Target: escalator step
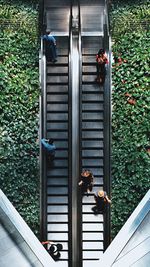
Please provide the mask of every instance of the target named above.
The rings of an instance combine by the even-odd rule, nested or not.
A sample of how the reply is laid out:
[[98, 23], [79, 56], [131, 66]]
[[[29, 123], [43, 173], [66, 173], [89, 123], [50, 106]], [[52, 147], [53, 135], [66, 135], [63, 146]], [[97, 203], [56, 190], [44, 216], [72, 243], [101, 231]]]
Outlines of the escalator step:
[[103, 233], [99, 232], [95, 233], [91, 232], [90, 233], [86, 232], [82, 232], [82, 238], [84, 242], [85, 240], [88, 241], [94, 241], [92, 240], [97, 241], [102, 241], [103, 239]]
[[58, 223], [48, 223], [47, 226], [47, 231], [50, 232], [62, 232], [62, 228], [64, 232], [67, 231], [68, 233], [68, 223], [61, 223], [61, 225]]
[[82, 159], [82, 164], [83, 168], [87, 169], [88, 168], [100, 166], [104, 167], [103, 166], [103, 162], [104, 164], [103, 159], [94, 159], [90, 158], [92, 159], [84, 159], [86, 160]]
[[62, 226], [62, 234], [61, 232], [57, 233], [53, 233], [49, 232], [48, 235], [49, 235], [51, 239], [49, 240], [52, 240], [57, 239], [63, 241], [67, 241], [68, 239], [68, 233], [63, 232], [63, 224]]
[[89, 245], [90, 243], [90, 248], [94, 250], [98, 250], [96, 249], [101, 250], [103, 250], [103, 242], [99, 242], [95, 241], [96, 242], [90, 242], [84, 241], [82, 242], [83, 250], [88, 250], [89, 249]]
[[68, 122], [50, 122], [49, 124], [49, 122], [46, 124], [47, 130], [52, 130], [56, 129], [58, 132], [60, 128], [62, 130], [67, 130], [68, 128]]
[[82, 84], [82, 90], [83, 94], [85, 92], [94, 93], [92, 92], [97, 93], [103, 93], [104, 89], [103, 91], [103, 87], [101, 87], [96, 83], [92, 84]]
[[89, 121], [91, 122], [87, 121], [89, 122], [85, 121], [82, 121], [82, 128], [85, 129], [98, 129], [96, 130], [101, 129], [103, 129], [104, 126], [102, 121], [99, 122], [99, 123], [92, 121], [94, 122]]
[[68, 76], [59, 76], [61, 75], [55, 76], [49, 76], [48, 74], [47, 79], [47, 84], [52, 83], [52, 84], [55, 83], [59, 84], [60, 83], [68, 83]]
[[[68, 213], [68, 206], [67, 205], [61, 206], [57, 205], [53, 206], [52, 205], [48, 205], [47, 208], [47, 213], [51, 213], [49, 212], [54, 213], [60, 213], [58, 214]], [[56, 229], [55, 227], [53, 231], [57, 231], [57, 227]], [[67, 229], [68, 231], [68, 226]], [[65, 232], [65, 229], [64, 230]]]
[[88, 73], [92, 74], [90, 73], [96, 73], [96, 61], [94, 65], [89, 64], [91, 65], [83, 65], [82, 72], [83, 75]]
[[82, 227], [83, 225], [83, 229], [81, 230], [86, 231], [93, 231], [93, 229], [96, 231], [103, 231], [104, 229], [103, 223], [98, 223], [100, 224], [89, 222], [91, 223], [83, 223]]
[[98, 148], [103, 148], [103, 141], [91, 141], [93, 140], [89, 141], [84, 140], [83, 142], [82, 140], [82, 147], [86, 149], [87, 148], [88, 149], [93, 148], [91, 149]]
[[82, 121], [87, 120], [93, 120], [91, 121], [95, 120], [93, 121], [98, 120], [99, 120], [103, 121], [104, 117], [103, 119], [103, 112], [95, 112], [95, 111], [91, 113], [89, 112], [83, 112], [82, 115]]
[[89, 93], [91, 94], [85, 92], [85, 93], [82, 94], [82, 103], [86, 102], [90, 102], [97, 101], [95, 102], [99, 101], [103, 102], [104, 98], [103, 100], [103, 94], [98, 94], [97, 92], [93, 93]]
[[98, 131], [99, 130], [94, 130], [82, 129], [82, 140], [86, 140], [89, 139], [93, 140], [93, 137], [97, 139], [99, 139], [99, 138], [103, 140], [103, 129]]
[[68, 185], [68, 178], [62, 178], [62, 177], [55, 179], [57, 178], [51, 177], [47, 179], [47, 186], [53, 186], [58, 185], [59, 186]]
[[[53, 214], [51, 215], [47, 215], [47, 222], [59, 222], [61, 226], [61, 222], [68, 222], [68, 215], [66, 214], [67, 215], [57, 214]], [[63, 229], [63, 224], [62, 226], [62, 231]]]
[[59, 66], [63, 67], [68, 65], [68, 56], [64, 55], [65, 56], [58, 56], [57, 60], [59, 60], [55, 63], [49, 62], [47, 62], [47, 67], [51, 66], [53, 68], [54, 65], [57, 66], [61, 65]]
[[[59, 77], [63, 77], [61, 76], [66, 77], [68, 77], [68, 72], [66, 72], [66, 73], [61, 70], [60, 74], [58, 71], [55, 72], [50, 73], [52, 72], [47, 73], [47, 81], [49, 77], [55, 77], [53, 78]], [[54, 69], [52, 70], [54, 71]], [[63, 69], [63, 68], [62, 67], [62, 69]]]
[[99, 110], [97, 111], [103, 111], [103, 107], [104, 109], [103, 104], [104, 103], [98, 102], [100, 103], [94, 103], [94, 106], [93, 103], [83, 103], [82, 108], [83, 111], [89, 111], [90, 110], [95, 111]]
[[68, 102], [68, 95], [66, 94], [57, 94], [55, 95], [47, 94], [47, 103], [50, 102], [56, 102], [57, 103], [62, 101], [63, 102]]
[[62, 114], [56, 113], [53, 114], [47, 113], [47, 121], [57, 121], [61, 120], [64, 121], [68, 121], [68, 114], [66, 113], [60, 113]]
[[53, 168], [58, 167], [68, 167], [68, 160], [62, 159], [56, 159], [56, 157], [54, 161], [53, 162], [53, 166], [52, 164]]
[[54, 196], [49, 196], [48, 195], [47, 200], [48, 205], [49, 203], [53, 204], [57, 203], [56, 204], [62, 203], [63, 204], [67, 204], [68, 202], [68, 197], [66, 196], [57, 196], [57, 198], [55, 197], [54, 199]]
[[59, 194], [66, 196], [68, 193], [68, 187], [63, 187], [65, 186], [62, 187], [58, 186], [60, 187], [55, 187], [54, 184], [51, 188], [50, 186], [48, 187], [47, 188], [47, 195], [49, 196], [54, 195], [52, 196], [57, 195], [61, 195]]
[[95, 151], [92, 147], [92, 149], [84, 149], [86, 148], [82, 149], [82, 159], [85, 159], [86, 157], [86, 159], [91, 157], [94, 158], [99, 157], [97, 158], [103, 157], [103, 149], [100, 149], [98, 146], [96, 149], [95, 147]]
[[61, 169], [61, 173], [57, 171], [59, 170], [56, 169], [52, 169], [49, 171], [48, 169], [47, 174], [47, 176], [51, 176], [51, 177], [55, 176], [59, 177], [59, 176], [63, 177], [64, 176], [68, 177], [68, 169]]
[[65, 65], [62, 66], [58, 65], [53, 65], [53, 67], [48, 67], [47, 70], [47, 74], [53, 75], [55, 72], [58, 76], [58, 73], [66, 73], [64, 74], [68, 75], [68, 64], [67, 66]]
[[60, 104], [52, 103], [50, 104], [48, 104], [47, 107], [47, 111], [49, 112], [53, 111], [57, 113], [60, 109], [61, 112], [67, 111], [68, 113], [68, 104], [62, 104], [58, 103]]
[[68, 84], [64, 85], [60, 85], [54, 84], [53, 86], [49, 85], [48, 85], [46, 89], [47, 89], [47, 93], [49, 93], [54, 92], [63, 94], [64, 92], [67, 93], [68, 91]]

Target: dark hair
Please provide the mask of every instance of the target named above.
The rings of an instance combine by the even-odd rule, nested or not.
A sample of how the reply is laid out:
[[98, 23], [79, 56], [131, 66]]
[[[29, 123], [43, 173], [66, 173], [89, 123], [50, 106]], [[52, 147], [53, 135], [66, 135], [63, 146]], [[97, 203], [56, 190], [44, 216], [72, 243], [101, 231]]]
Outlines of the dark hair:
[[104, 49], [100, 49], [98, 52], [98, 55], [106, 53], [105, 52], [105, 50]]
[[54, 244], [52, 244], [49, 249], [49, 250], [51, 253], [55, 252], [55, 249], [57, 252], [57, 246]]
[[54, 140], [52, 139], [53, 138], [49, 139], [48, 143], [51, 144], [53, 144]]
[[51, 32], [51, 30], [46, 30], [46, 34], [50, 34]]
[[62, 250], [63, 248], [62, 244], [58, 243], [57, 246], [58, 251]]

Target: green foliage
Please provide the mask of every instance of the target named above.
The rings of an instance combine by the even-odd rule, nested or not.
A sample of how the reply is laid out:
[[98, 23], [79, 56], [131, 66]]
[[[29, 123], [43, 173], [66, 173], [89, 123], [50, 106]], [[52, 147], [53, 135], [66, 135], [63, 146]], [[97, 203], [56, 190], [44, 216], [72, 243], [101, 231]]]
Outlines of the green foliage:
[[119, 40], [121, 35], [128, 33], [134, 32], [138, 33], [137, 32], [141, 33], [141, 32], [146, 30], [148, 31], [150, 23], [150, 1], [144, 0], [146, 1], [134, 1], [134, 3], [130, 2], [130, 4], [126, 2], [125, 3], [123, 7], [119, 5], [118, 5], [117, 9], [115, 6], [111, 17], [111, 24], [112, 36], [115, 36], [115, 40]]
[[[113, 64], [112, 73], [113, 86], [112, 95], [113, 108], [112, 115], [112, 192], [112, 235], [115, 236], [138, 204], [141, 199], [149, 189], [150, 179], [149, 172], [150, 160], [150, 156], [146, 150], [146, 147], [150, 145], [150, 131], [149, 127], [150, 117], [150, 97], [149, 76], [148, 72], [149, 68], [149, 60], [148, 56], [150, 53], [150, 33], [148, 32], [146, 27], [140, 26], [143, 19], [147, 24], [148, 16], [148, 11], [144, 3], [142, 6], [129, 6], [118, 10], [112, 11], [112, 28], [114, 44], [112, 48], [116, 62]], [[130, 24], [127, 25], [127, 21], [129, 16], [139, 23], [139, 28], [135, 28], [134, 32]], [[129, 99], [132, 99], [136, 102], [129, 102]]]
[[0, 15], [1, 27], [0, 36], [1, 40], [0, 45], [0, 85], [1, 89], [0, 102], [0, 163], [0, 180], [1, 188], [23, 217], [36, 234], [39, 232], [39, 187], [38, 164], [38, 145], [36, 141], [38, 134], [38, 118], [39, 106], [38, 101], [39, 91], [38, 78], [39, 74], [38, 69], [38, 40], [37, 23], [38, 15], [36, 10], [27, 5], [27, 0], [26, 5], [20, 1], [4, 1], [0, 0]]

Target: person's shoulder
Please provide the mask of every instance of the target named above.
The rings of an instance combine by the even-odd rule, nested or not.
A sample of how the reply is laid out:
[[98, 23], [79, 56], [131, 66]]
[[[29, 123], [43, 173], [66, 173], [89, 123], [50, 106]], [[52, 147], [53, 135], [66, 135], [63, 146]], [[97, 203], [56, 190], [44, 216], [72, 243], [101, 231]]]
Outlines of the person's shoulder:
[[95, 197], [98, 197], [98, 192], [97, 190], [94, 194]]

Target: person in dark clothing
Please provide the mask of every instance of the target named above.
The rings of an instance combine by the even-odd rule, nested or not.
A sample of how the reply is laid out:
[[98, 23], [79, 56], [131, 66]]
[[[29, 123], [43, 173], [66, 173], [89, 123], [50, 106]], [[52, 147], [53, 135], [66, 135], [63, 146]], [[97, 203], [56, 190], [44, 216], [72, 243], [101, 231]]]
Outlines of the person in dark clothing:
[[53, 161], [55, 157], [55, 153], [56, 147], [53, 142], [53, 139], [47, 139], [43, 138], [42, 140], [41, 138], [41, 142], [43, 146], [46, 151], [48, 158], [50, 161]]
[[91, 209], [95, 212], [93, 213], [102, 213], [106, 211], [106, 206], [107, 208], [108, 203], [111, 203], [111, 201], [108, 197], [106, 191], [101, 190], [95, 193], [97, 194], [94, 194], [94, 197], [96, 202], [96, 206]]
[[60, 252], [63, 248], [62, 244], [58, 243], [55, 243], [51, 241], [45, 241], [41, 243], [44, 245], [50, 245], [48, 249], [48, 251], [51, 257], [56, 261], [60, 258], [61, 255]]
[[97, 74], [97, 78], [96, 80], [102, 84], [105, 82], [106, 70], [106, 69], [105, 65], [109, 63], [108, 62], [107, 56], [104, 49], [100, 49], [97, 54], [96, 57], [96, 62]]
[[43, 40], [45, 40], [46, 44], [46, 57], [48, 61], [52, 61], [53, 63], [57, 61], [57, 55], [56, 44], [56, 40], [52, 34], [51, 35], [51, 31], [47, 30], [45, 35], [43, 36]]
[[93, 181], [94, 177], [91, 171], [87, 170], [84, 170], [81, 174], [81, 179], [79, 183], [77, 184], [80, 186], [82, 186], [82, 193], [87, 192], [88, 195], [92, 190], [93, 186]]

